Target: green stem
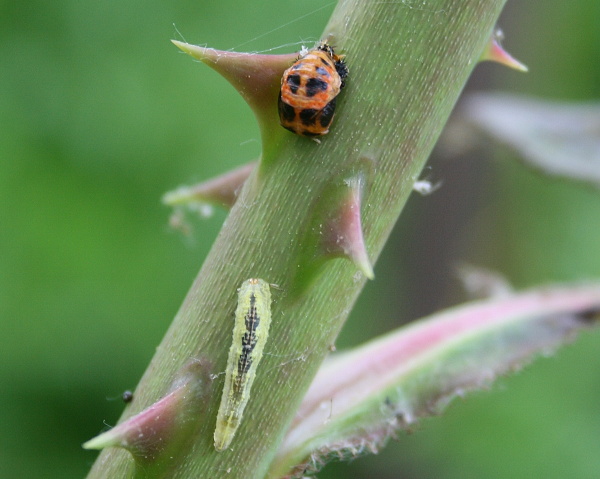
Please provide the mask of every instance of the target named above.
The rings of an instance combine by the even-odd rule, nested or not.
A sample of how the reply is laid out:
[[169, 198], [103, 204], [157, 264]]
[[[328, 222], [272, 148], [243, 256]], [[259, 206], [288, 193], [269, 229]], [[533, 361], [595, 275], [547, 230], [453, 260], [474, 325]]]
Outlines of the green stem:
[[[380, 253], [458, 97], [487, 42], [505, 0], [458, 0], [377, 2], [361, 0], [340, 0], [323, 35], [345, 56], [350, 69], [348, 84], [339, 97], [335, 123], [321, 144], [284, 132], [276, 136], [277, 148], [268, 144], [269, 158], [250, 176], [203, 266], [135, 392], [136, 399], [121, 421], [163, 397], [179, 368], [193, 357], [213, 365], [213, 374], [223, 373], [231, 340], [237, 288], [247, 278], [261, 278], [280, 287], [273, 290], [273, 310], [271, 331], [244, 419], [229, 450], [219, 453], [214, 450], [213, 435], [224, 375], [218, 375], [197, 435], [173, 458], [172, 477], [195, 477], [263, 478], [286, 429], [322, 361], [328, 353], [366, 280], [353, 263], [344, 259], [326, 260], [321, 268], [311, 268], [301, 263], [312, 249], [313, 219], [331, 206], [321, 199], [352, 172], [366, 173], [367, 183], [363, 196], [362, 224], [369, 257], [374, 260]], [[88, 478], [126, 478], [133, 459], [128, 453], [115, 448], [103, 450]]]

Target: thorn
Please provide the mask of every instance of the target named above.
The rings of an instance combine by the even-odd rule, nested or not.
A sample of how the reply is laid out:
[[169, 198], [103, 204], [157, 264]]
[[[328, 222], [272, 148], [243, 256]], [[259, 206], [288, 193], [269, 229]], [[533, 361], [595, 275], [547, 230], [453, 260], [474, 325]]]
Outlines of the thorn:
[[375, 161], [367, 156], [362, 156], [336, 173], [317, 191], [313, 191], [314, 200], [311, 207], [314, 212], [310, 221], [306, 226], [302, 237], [298, 242], [300, 246], [295, 260], [299, 266], [292, 280], [294, 284], [294, 296], [301, 296], [306, 289], [310, 287], [332, 259], [343, 258], [350, 260], [358, 270], [353, 276], [356, 281], [362, 275], [369, 279], [374, 279], [373, 268], [368, 256], [364, 238], [361, 211], [363, 195], [370, 184], [375, 170]]
[[504, 49], [501, 45], [504, 35], [500, 29], [496, 29], [492, 34], [484, 51], [480, 58], [480, 61], [493, 61], [504, 65], [508, 67], [519, 71], [526, 72], [528, 71], [527, 66], [517, 60], [504, 50]]
[[162, 199], [163, 204], [174, 207], [182, 205], [186, 205], [192, 209], [203, 212], [206, 206], [214, 205], [218, 205], [228, 209], [232, 207], [236, 200], [240, 190], [244, 183], [251, 173], [257, 162], [252, 162], [212, 179], [192, 186], [183, 186], [176, 189], [165, 194]]
[[153, 460], [159, 455], [170, 439], [173, 427], [176, 421], [176, 412], [181, 409], [182, 403], [186, 396], [186, 388], [182, 387], [174, 391], [141, 412], [110, 430], [95, 437], [81, 445], [85, 449], [94, 449], [98, 450], [110, 447], [120, 447], [129, 451], [136, 459]]
[[360, 173], [344, 181], [347, 190], [339, 199], [338, 207], [327, 223], [323, 231], [322, 245], [327, 253], [336, 256], [344, 256], [351, 260], [368, 279], [374, 279], [374, 272], [367, 253], [362, 230], [361, 212], [362, 192], [364, 185], [364, 176]]
[[99, 435], [83, 444], [82, 448], [99, 450], [109, 447], [120, 447], [129, 451], [137, 461], [149, 463], [159, 458], [165, 451], [170, 452], [189, 436], [191, 424], [200, 424], [199, 418], [203, 412], [204, 401], [202, 399], [207, 393], [210, 382], [207, 363], [198, 360], [194, 360], [185, 366], [173, 385], [171, 391], [164, 397], [134, 416], [126, 420], [112, 429]]
[[279, 119], [277, 113], [277, 101], [283, 73], [297, 58], [297, 54], [270, 55], [222, 51], [189, 44], [175, 40], [171, 40], [178, 48], [217, 71], [234, 86], [252, 109], [258, 121], [263, 141], [263, 146], [269, 144], [274, 135], [280, 135], [284, 130], [279, 127]]

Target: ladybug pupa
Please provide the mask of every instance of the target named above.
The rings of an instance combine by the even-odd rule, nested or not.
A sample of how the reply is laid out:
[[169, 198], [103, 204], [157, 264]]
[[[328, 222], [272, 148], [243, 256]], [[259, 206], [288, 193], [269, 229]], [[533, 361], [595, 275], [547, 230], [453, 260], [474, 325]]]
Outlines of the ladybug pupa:
[[283, 127], [296, 134], [309, 137], [317, 137], [327, 134], [334, 116], [337, 96], [345, 84], [345, 80], [348, 74], [348, 69], [342, 56], [336, 55], [332, 47], [325, 43], [321, 43], [315, 48], [300, 56], [296, 62], [283, 73], [281, 88], [278, 103], [280, 122]]

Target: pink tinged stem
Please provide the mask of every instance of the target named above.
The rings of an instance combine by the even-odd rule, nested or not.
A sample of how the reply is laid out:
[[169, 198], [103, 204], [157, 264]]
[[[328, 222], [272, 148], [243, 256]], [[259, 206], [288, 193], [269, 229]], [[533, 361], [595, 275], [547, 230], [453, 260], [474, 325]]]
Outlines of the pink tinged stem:
[[361, 452], [369, 445], [376, 448], [392, 435], [396, 429], [406, 428], [420, 417], [437, 413], [454, 397], [467, 391], [489, 385], [495, 377], [520, 368], [536, 355], [549, 353], [573, 337], [574, 333], [600, 319], [600, 284], [545, 288], [459, 306], [414, 323], [347, 353], [334, 356], [320, 369], [304, 399], [271, 469], [275, 477], [282, 475], [298, 464], [312, 462], [321, 455], [342, 450]]

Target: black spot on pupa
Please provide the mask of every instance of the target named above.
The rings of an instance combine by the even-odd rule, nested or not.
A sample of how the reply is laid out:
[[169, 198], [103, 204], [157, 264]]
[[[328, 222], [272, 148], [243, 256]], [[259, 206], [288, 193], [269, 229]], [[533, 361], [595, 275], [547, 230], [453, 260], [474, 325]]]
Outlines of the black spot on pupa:
[[324, 81], [318, 78], [310, 78], [306, 84], [306, 94], [308, 97], [312, 97], [318, 93], [327, 90], [328, 86], [327, 82]]
[[331, 64], [326, 60], [324, 58], [320, 58], [321, 62], [326, 65], [326, 66], [331, 67]]
[[295, 127], [290, 125], [286, 125], [282, 124], [283, 128], [287, 129], [287, 130], [296, 134], [302, 134], [296, 130]]
[[291, 92], [294, 94], [296, 94], [301, 83], [301, 79], [300, 75], [295, 74], [293, 75], [289, 75], [286, 80]]
[[336, 102], [336, 98], [334, 98], [321, 110], [321, 114], [319, 120], [321, 126], [325, 127], [329, 126], [332, 120], [334, 115]]
[[300, 112], [299, 116], [301, 121], [303, 125], [310, 126], [315, 124], [317, 115], [318, 115], [319, 111], [320, 110], [312, 109], [305, 109]]
[[280, 94], [279, 98], [279, 102], [278, 102], [280, 118], [285, 121], [291, 122], [295, 119], [296, 113], [293, 107], [283, 101]]

